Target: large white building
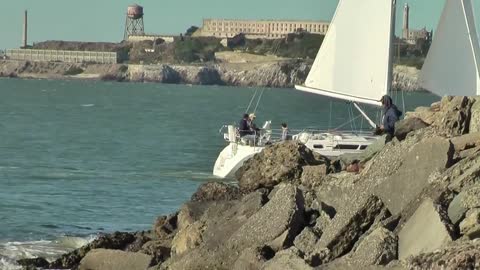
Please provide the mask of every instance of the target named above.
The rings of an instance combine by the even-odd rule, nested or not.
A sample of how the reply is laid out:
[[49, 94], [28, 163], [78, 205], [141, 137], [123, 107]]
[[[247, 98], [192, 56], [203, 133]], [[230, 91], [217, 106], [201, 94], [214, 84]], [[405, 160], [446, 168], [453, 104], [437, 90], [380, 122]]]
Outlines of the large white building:
[[281, 38], [297, 31], [304, 31], [316, 34], [326, 34], [329, 26], [329, 22], [315, 21], [303, 21], [281, 20], [240, 20], [218, 19], [204, 19], [202, 27], [193, 36], [211, 36], [221, 38], [229, 38], [239, 34], [243, 34], [248, 38]]
[[404, 40], [408, 43], [413, 45], [416, 44], [417, 40], [420, 39], [431, 40], [433, 34], [429, 31], [427, 31], [425, 27], [421, 29], [417, 30], [418, 29], [410, 29], [409, 22], [410, 12], [410, 8], [408, 4], [405, 4], [404, 8], [403, 17], [402, 38]]

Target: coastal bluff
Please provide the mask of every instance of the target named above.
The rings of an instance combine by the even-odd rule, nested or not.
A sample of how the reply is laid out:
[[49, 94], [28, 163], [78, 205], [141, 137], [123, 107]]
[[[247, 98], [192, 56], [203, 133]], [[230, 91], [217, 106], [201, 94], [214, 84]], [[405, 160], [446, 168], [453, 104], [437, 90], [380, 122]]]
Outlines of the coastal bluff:
[[[203, 64], [164, 64], [152, 65], [130, 64], [106, 64], [50, 62], [39, 62], [4, 60], [0, 60], [0, 77], [21, 78], [66, 79], [82, 79], [127, 82], [147, 82], [177, 84], [238, 86], [247, 87], [261, 87], [292, 88], [297, 84], [304, 84], [311, 67], [311, 61], [290, 59], [283, 59], [272, 61], [256, 61], [251, 62], [247, 60], [237, 62], [223, 62]], [[395, 66], [393, 73], [393, 89], [408, 91], [415, 91], [421, 89], [417, 83], [419, 71], [415, 67]]]
[[247, 162], [236, 176], [238, 185], [216, 182], [204, 183], [176, 213], [156, 218], [151, 230], [133, 233], [119, 232], [100, 236], [90, 243], [51, 262], [41, 258], [18, 260], [25, 269], [135, 270], [218, 269], [468, 269], [480, 269], [480, 97], [445, 97], [441, 101], [406, 114], [406, 118], [397, 123], [395, 137], [391, 142], [379, 141], [362, 154], [330, 160], [312, 152], [302, 144], [292, 141], [273, 144]]

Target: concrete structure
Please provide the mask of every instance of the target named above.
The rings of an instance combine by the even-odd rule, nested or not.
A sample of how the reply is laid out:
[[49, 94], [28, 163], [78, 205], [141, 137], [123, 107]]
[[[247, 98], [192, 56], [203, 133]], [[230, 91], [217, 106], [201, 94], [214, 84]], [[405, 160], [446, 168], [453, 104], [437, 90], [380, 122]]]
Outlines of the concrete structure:
[[146, 34], [142, 35], [129, 35], [127, 40], [130, 42], [139, 42], [148, 40], [149, 41], [154, 41], [158, 39], [160, 39], [164, 40], [165, 43], [170, 43], [174, 42], [174, 37], [172, 36], [168, 36], [149, 34]]
[[23, 31], [22, 48], [27, 48], [28, 42], [28, 38], [27, 40], [28, 34], [28, 14], [26, 9], [24, 15]]
[[410, 8], [408, 4], [406, 3], [404, 7], [403, 20], [402, 35], [402, 39], [409, 44], [414, 45], [416, 45], [418, 39], [424, 39], [430, 41], [433, 37], [433, 32], [427, 31], [425, 27], [422, 29], [418, 30], [414, 29], [410, 29], [409, 19], [410, 17]]
[[118, 53], [114, 52], [103, 52], [81, 51], [72, 51], [50, 50], [17, 49], [11, 49], [6, 51], [6, 55], [8, 59], [15, 60], [38, 61], [57, 61], [62, 62], [81, 63], [85, 62], [107, 64], [114, 64], [120, 61]]
[[194, 36], [211, 36], [221, 38], [227, 38], [235, 36], [241, 33], [245, 34], [246, 38], [281, 38], [286, 37], [288, 33], [293, 33], [297, 31], [305, 31], [316, 34], [326, 34], [329, 26], [329, 22], [313, 21], [301, 21], [279, 20], [239, 20], [217, 19], [204, 19], [202, 27], [194, 33]]
[[127, 40], [130, 35], [144, 35], [144, 23], [143, 19], [144, 15], [143, 11], [143, 7], [140, 6], [135, 4], [136, 5], [132, 5], [128, 6], [127, 10], [126, 23], [125, 25], [124, 40]]

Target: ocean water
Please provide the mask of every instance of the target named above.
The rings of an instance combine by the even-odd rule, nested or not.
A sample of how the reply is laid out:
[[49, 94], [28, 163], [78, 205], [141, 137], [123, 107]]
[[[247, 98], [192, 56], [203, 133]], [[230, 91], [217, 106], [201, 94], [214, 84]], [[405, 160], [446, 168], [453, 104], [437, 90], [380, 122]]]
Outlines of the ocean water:
[[[26, 257], [43, 256], [52, 259], [67, 251], [83, 245], [101, 233], [150, 229], [157, 216], [174, 212], [186, 201], [201, 183], [216, 179], [210, 174], [217, 155], [225, 145], [218, 129], [224, 124], [236, 123], [245, 111], [253, 95], [263, 93], [256, 112], [258, 122], [273, 120], [273, 126], [279, 128], [281, 122], [287, 122], [292, 130], [306, 127], [333, 128], [349, 120], [349, 107], [343, 102], [288, 89], [237, 88], [212, 86], [194, 86], [103, 82], [0, 79], [0, 269], [15, 269], [14, 260]], [[400, 108], [404, 99], [407, 109], [429, 104], [439, 99], [427, 93], [403, 93], [394, 93]], [[372, 117], [378, 118], [378, 110], [369, 108]], [[357, 127], [367, 124], [356, 121]], [[252, 101], [254, 108], [258, 101]]]

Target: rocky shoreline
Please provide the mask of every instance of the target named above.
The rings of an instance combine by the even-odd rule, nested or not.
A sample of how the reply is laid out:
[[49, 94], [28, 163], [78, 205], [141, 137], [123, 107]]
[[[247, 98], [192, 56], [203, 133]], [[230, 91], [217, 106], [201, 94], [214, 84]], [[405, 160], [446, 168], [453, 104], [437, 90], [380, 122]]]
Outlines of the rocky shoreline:
[[201, 185], [189, 201], [183, 204], [179, 211], [170, 215], [158, 217], [151, 230], [134, 233], [116, 233], [102, 236], [91, 243], [52, 262], [40, 258], [20, 260], [25, 269], [80, 269], [103, 270], [232, 269], [480, 269], [480, 99], [472, 97], [446, 97], [429, 107], [418, 108], [397, 124], [396, 138], [387, 143], [381, 140], [369, 147], [363, 154], [346, 156], [336, 160], [331, 160], [313, 153], [303, 145], [293, 142], [278, 143], [270, 146], [247, 162], [237, 174], [238, 185], [213, 182]]
[[[149, 82], [179, 84], [206, 85], [219, 85], [253, 87], [293, 88], [295, 84], [303, 84], [311, 67], [311, 63], [300, 60], [286, 60], [261, 63], [241, 63], [237, 64], [227, 63], [214, 63], [202, 65], [181, 65], [173, 64], [151, 65], [127, 65], [121, 64], [113, 65], [91, 64], [79, 64], [55, 62], [39, 62], [0, 60], [0, 77], [36, 78], [51, 79], [82, 79], [105, 80], [128, 82]], [[393, 88], [398, 90], [415, 91], [420, 89], [417, 83], [418, 69], [402, 66], [397, 66], [394, 70]]]

